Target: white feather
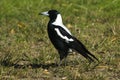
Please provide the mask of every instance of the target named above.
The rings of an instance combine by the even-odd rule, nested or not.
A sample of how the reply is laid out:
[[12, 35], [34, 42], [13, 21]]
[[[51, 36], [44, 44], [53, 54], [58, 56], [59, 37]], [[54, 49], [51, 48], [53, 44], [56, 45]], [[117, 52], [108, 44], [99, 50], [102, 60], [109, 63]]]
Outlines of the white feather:
[[51, 24], [62, 27], [63, 29], [71, 35], [71, 32], [64, 26], [62, 22], [62, 18], [60, 14], [58, 14], [56, 20]]
[[66, 36], [63, 36], [57, 27], [56, 29], [55, 27], [55, 30], [58, 36], [59, 36], [63, 39], [68, 43], [69, 43], [69, 40], [70, 42], [74, 41], [71, 37], [70, 39]]

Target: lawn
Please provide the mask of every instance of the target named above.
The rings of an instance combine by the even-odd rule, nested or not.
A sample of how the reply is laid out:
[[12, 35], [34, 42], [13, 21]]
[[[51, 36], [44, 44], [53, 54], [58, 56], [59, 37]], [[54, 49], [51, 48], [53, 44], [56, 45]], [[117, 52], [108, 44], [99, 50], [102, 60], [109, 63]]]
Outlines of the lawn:
[[[65, 0], [11, 0], [1, 0], [0, 3], [0, 59], [0, 80], [119, 80], [120, 78], [120, 0]], [[74, 36], [78, 38], [87, 48], [91, 52], [100, 60], [99, 65], [97, 62], [89, 63], [84, 57], [74, 52], [68, 55], [67, 60], [67, 66], [62, 65], [58, 67], [54, 64], [59, 61], [59, 56], [57, 52], [53, 46], [48, 38], [47, 31], [47, 24], [50, 18], [37, 14], [44, 11], [50, 10], [51, 9], [55, 9], [59, 11], [62, 15], [64, 23]]]

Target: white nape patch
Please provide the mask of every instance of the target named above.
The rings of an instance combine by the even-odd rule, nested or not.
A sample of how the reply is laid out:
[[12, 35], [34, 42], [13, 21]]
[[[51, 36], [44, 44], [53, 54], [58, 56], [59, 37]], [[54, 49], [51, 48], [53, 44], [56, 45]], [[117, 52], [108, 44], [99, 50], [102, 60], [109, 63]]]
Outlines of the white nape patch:
[[62, 18], [60, 14], [58, 14], [56, 20], [51, 24], [62, 27], [63, 29], [71, 35], [71, 32], [64, 26], [62, 22]]
[[55, 28], [56, 33], [57, 31], [58, 36], [59, 36], [63, 39], [68, 43], [70, 42], [68, 41], [74, 41], [71, 37], [70, 40], [67, 36], [63, 36], [59, 30], [58, 28]]

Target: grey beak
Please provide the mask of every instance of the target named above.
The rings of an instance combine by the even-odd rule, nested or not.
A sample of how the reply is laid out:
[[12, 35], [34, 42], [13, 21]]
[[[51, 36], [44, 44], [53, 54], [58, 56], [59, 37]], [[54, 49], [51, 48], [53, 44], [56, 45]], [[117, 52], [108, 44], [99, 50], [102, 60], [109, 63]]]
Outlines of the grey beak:
[[39, 15], [42, 15], [49, 16], [48, 11], [44, 12], [39, 13]]

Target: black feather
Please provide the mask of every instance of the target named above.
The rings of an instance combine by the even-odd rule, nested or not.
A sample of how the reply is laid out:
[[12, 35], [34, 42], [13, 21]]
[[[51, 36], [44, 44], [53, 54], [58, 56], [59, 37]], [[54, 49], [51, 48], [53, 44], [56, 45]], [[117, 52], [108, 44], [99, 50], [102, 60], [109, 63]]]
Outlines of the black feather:
[[99, 61], [94, 55], [90, 53], [82, 43], [74, 37], [74, 41], [69, 44], [69, 47], [75, 50], [83, 56], [90, 61], [93, 61], [91, 62], [95, 61], [92, 59], [97, 59], [95, 60]]

